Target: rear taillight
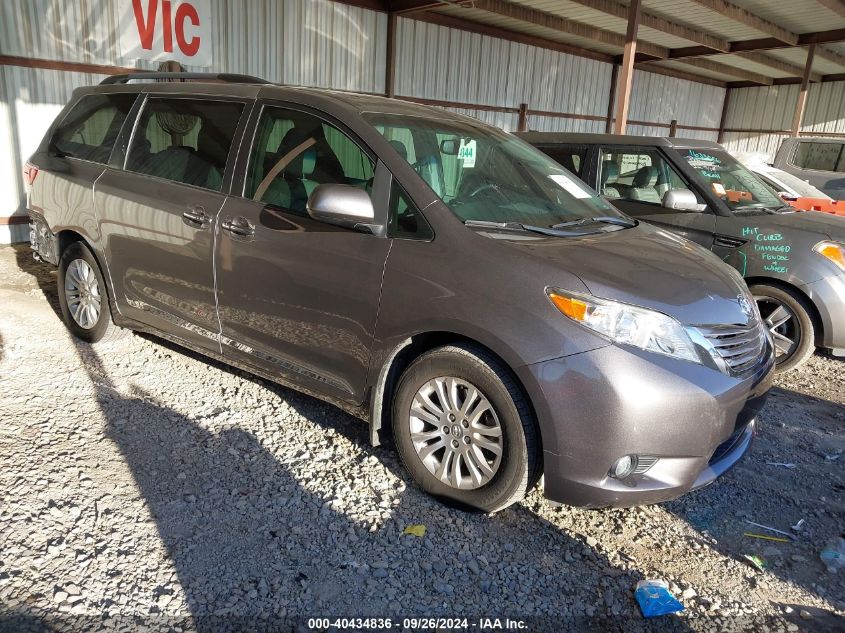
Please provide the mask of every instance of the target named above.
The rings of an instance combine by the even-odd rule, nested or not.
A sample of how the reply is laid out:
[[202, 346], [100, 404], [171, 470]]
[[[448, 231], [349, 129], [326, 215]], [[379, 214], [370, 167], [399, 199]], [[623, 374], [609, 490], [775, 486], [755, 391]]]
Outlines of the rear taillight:
[[23, 167], [23, 176], [25, 181], [27, 185], [32, 185], [39, 171], [38, 168], [28, 163]]

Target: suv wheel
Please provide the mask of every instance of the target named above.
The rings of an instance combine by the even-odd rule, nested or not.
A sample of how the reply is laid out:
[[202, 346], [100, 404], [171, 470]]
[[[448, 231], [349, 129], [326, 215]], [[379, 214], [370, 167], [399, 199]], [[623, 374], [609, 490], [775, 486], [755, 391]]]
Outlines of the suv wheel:
[[60, 260], [58, 270], [58, 285], [60, 306], [66, 326], [77, 337], [89, 343], [112, 340], [123, 332], [112, 321], [104, 279], [95, 258], [88, 247], [82, 242], [74, 242], [65, 249]]
[[402, 461], [416, 482], [428, 492], [486, 512], [494, 512], [518, 501], [536, 484], [540, 473], [540, 449], [539, 434], [529, 403], [505, 368], [484, 350], [471, 345], [455, 345], [437, 348], [422, 355], [409, 366], [400, 379], [394, 399], [393, 416], [394, 439]]
[[797, 368], [805, 362], [815, 349], [815, 331], [808, 307], [803, 299], [791, 290], [768, 285], [756, 285], [749, 288], [756, 301], [765, 325], [771, 332], [775, 347], [776, 361], [776, 371], [781, 372]]

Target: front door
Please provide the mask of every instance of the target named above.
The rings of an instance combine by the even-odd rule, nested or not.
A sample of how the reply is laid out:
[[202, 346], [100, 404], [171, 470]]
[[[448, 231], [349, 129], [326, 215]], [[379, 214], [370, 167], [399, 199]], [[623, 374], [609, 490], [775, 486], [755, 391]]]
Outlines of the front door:
[[234, 198], [223, 208], [215, 255], [219, 311], [224, 355], [246, 362], [297, 386], [349, 402], [362, 403], [380, 296], [384, 266], [390, 246], [389, 239], [312, 220], [306, 210], [308, 198], [318, 185], [331, 183], [353, 185], [371, 193], [377, 215], [386, 216], [387, 197], [372, 193], [381, 189], [376, 178], [391, 178], [387, 172], [376, 174], [374, 158], [341, 125], [314, 112], [281, 105], [265, 104], [259, 115], [243, 178], [243, 197]]
[[170, 97], [149, 97], [140, 114], [126, 159], [125, 169], [108, 168], [95, 185], [95, 202], [99, 212], [104, 247], [115, 289], [117, 307], [122, 314], [186, 342], [219, 352], [219, 326], [215, 305], [212, 257], [216, 218], [226, 199], [223, 189], [229, 154], [245, 106], [243, 102]]
[[662, 205], [663, 194], [672, 189], [695, 190], [669, 162], [658, 149], [645, 147], [610, 147], [600, 150], [597, 190], [615, 206], [630, 216], [670, 230], [700, 244], [708, 249], [712, 247], [715, 228], [715, 215], [708, 209], [699, 195], [700, 211], [671, 210]]

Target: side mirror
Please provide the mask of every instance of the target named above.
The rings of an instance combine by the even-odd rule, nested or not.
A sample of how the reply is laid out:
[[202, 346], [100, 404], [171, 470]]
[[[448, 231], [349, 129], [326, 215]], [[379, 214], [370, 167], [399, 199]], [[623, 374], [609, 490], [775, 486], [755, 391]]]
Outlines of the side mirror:
[[446, 155], [458, 155], [460, 147], [460, 138], [443, 139], [440, 144], [440, 152]]
[[311, 193], [306, 206], [308, 214], [312, 219], [334, 225], [379, 234], [383, 227], [375, 223], [375, 212], [370, 196], [366, 191], [350, 185], [338, 184], [324, 184], [319, 186]]
[[701, 209], [694, 193], [687, 189], [673, 189], [665, 192], [662, 199], [662, 206], [669, 209], [684, 211], [697, 211]]

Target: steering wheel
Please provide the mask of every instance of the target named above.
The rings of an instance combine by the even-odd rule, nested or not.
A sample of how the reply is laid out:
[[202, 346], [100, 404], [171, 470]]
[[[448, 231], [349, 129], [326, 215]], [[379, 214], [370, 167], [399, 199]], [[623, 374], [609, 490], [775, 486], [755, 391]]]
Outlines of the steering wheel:
[[471, 200], [486, 191], [494, 191], [503, 202], [507, 203], [508, 199], [505, 193], [503, 193], [499, 186], [494, 183], [484, 183], [471, 190], [465, 197], [467, 201]]

